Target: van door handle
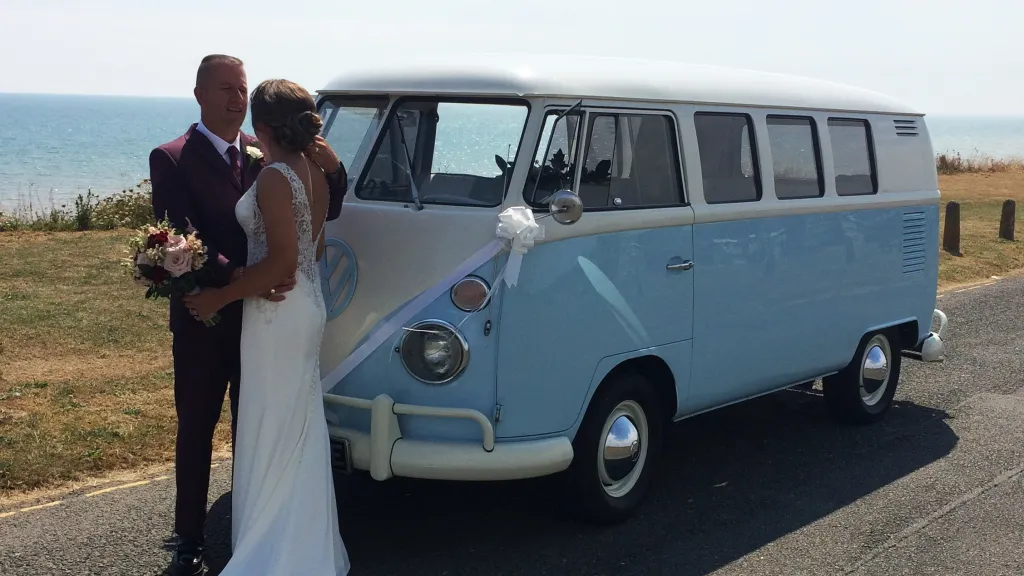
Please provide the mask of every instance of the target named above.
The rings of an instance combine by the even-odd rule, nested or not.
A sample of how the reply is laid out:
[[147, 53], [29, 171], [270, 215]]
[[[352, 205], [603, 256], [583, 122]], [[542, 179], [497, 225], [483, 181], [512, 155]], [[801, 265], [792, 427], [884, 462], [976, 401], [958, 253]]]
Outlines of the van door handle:
[[693, 268], [693, 262], [688, 260], [683, 262], [674, 264], [668, 264], [665, 269], [672, 270], [689, 270]]

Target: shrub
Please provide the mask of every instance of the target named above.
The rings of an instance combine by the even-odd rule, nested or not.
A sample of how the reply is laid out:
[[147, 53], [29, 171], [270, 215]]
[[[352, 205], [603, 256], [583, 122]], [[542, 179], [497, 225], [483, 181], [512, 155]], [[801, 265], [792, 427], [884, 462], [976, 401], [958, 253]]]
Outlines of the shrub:
[[64, 231], [109, 230], [120, 228], [135, 228], [154, 222], [151, 200], [152, 196], [151, 184], [148, 179], [142, 181], [139, 185], [101, 199], [89, 189], [85, 195], [79, 194], [76, 198], [72, 209], [65, 205], [55, 206], [43, 211], [30, 204], [23, 205], [10, 213], [0, 212], [0, 232], [17, 230], [50, 232]]
[[155, 222], [152, 206], [152, 190], [149, 180], [144, 180], [139, 186], [138, 190], [131, 188], [102, 199], [96, 206], [92, 216], [93, 225], [95, 229], [109, 230], [119, 228], [135, 228]]

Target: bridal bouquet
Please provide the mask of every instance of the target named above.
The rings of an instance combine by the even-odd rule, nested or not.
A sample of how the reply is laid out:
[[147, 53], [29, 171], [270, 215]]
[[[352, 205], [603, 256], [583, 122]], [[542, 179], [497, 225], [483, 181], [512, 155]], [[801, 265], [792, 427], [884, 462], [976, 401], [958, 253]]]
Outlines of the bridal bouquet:
[[[147, 288], [145, 297], [153, 299], [192, 294], [199, 292], [199, 281], [210, 274], [211, 270], [207, 266], [207, 250], [192, 228], [184, 233], [174, 229], [166, 219], [154, 225], [141, 227], [128, 241], [128, 256], [123, 263], [131, 273], [135, 282]], [[205, 321], [206, 326], [215, 325], [220, 319], [219, 314]]]

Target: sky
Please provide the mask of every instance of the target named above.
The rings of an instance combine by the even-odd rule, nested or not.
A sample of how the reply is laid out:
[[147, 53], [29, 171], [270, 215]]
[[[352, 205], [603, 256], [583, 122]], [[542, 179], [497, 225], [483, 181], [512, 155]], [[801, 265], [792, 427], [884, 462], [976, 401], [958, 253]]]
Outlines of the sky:
[[709, 2], [654, 0], [516, 0], [500, 3], [489, 0], [407, 0], [303, 3], [280, 0], [174, 0], [167, 2], [147, 0], [0, 0], [0, 92], [101, 94], [191, 97], [196, 67], [205, 53], [229, 53], [245, 60], [250, 87], [269, 77], [285, 77], [315, 90], [353, 63], [369, 64], [403, 58], [440, 58], [455, 52], [558, 54], [634, 57], [713, 64], [800, 75], [846, 83], [888, 94], [928, 114], [1024, 116], [1024, 54], [1020, 25], [1024, 20], [1024, 2], [1013, 0], [935, 0], [717, 0]]

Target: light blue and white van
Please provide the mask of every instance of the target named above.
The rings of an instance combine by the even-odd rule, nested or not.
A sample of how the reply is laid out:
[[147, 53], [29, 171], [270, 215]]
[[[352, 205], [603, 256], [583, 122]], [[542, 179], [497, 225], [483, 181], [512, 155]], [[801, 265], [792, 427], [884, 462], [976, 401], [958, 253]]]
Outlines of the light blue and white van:
[[393, 476], [466, 481], [505, 480], [563, 473], [584, 515], [598, 521], [624, 520], [641, 502], [653, 477], [667, 425], [690, 416], [821, 378], [827, 407], [841, 423], [868, 423], [882, 418], [893, 401], [903, 357], [940, 361], [946, 318], [936, 307], [939, 193], [933, 151], [923, 115], [889, 97], [848, 86], [771, 74], [649, 61], [540, 56], [349, 70], [317, 95], [326, 137], [350, 170], [350, 187], [340, 219], [331, 223], [322, 272], [328, 316], [320, 364], [336, 468], [384, 480]]

